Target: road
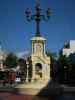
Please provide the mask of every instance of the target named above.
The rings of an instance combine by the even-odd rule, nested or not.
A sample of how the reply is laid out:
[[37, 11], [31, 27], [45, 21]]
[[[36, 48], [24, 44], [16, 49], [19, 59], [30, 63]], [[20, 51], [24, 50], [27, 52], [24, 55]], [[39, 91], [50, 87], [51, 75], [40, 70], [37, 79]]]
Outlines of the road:
[[33, 96], [27, 96], [19, 94], [6, 92], [0, 92], [0, 100], [32, 100], [33, 98]]
[[45, 97], [38, 96], [35, 96], [23, 95], [15, 93], [9, 92], [11, 93], [7, 92], [0, 92], [0, 100], [55, 100], [57, 99], [53, 96], [52, 98], [51, 96], [47, 97], [43, 96]]
[[0, 92], [0, 100], [75, 100], [75, 94], [66, 94], [57, 96], [53, 96], [55, 95], [44, 97], [46, 96], [43, 97], [38, 96], [40, 97], [37, 96], [33, 96], [23, 95], [15, 93], [10, 92], [12, 93], [6, 92]]

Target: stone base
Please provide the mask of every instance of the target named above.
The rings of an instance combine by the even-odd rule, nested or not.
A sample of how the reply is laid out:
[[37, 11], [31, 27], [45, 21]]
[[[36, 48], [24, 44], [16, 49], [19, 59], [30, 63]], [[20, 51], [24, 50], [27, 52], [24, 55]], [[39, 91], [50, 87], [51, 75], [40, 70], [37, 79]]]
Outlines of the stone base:
[[19, 84], [19, 85], [15, 87], [15, 89], [18, 93], [28, 95], [37, 95], [42, 89], [46, 87], [49, 81], [41, 81], [39, 82], [35, 82], [29, 83]]

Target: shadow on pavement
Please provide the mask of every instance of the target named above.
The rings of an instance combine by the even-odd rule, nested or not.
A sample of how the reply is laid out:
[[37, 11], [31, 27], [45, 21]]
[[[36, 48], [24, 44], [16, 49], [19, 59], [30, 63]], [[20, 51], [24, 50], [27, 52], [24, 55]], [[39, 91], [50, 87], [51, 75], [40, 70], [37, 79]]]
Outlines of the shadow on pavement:
[[63, 94], [63, 89], [60, 85], [59, 83], [58, 85], [58, 83], [54, 81], [49, 81], [51, 82], [48, 82], [47, 86], [46, 86], [35, 96], [34, 96], [33, 100], [62, 100], [58, 98]]
[[59, 83], [58, 85], [58, 83], [54, 81], [49, 81], [51, 82], [48, 82], [47, 86], [46, 86], [36, 95], [39, 96], [44, 96], [42, 95], [46, 96], [53, 95], [58, 95], [62, 94], [63, 90], [63, 89], [60, 85]]

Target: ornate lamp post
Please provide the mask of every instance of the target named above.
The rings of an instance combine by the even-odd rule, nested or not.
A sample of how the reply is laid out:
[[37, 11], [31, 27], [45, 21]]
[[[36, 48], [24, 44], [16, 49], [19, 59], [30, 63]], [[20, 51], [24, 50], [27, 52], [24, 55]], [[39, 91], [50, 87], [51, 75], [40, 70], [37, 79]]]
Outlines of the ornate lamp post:
[[29, 67], [29, 61], [26, 62], [27, 66], [27, 72], [26, 79], [26, 83], [30, 82], [29, 81], [29, 72], [28, 74], [29, 70], [28, 71]]
[[25, 12], [27, 20], [28, 21], [30, 22], [31, 20], [35, 20], [36, 24], [36, 36], [41, 36], [40, 33], [40, 21], [43, 20], [48, 21], [50, 17], [51, 13], [50, 8], [47, 9], [45, 13], [46, 14], [41, 14], [42, 9], [40, 7], [40, 0], [36, 0], [35, 13], [36, 14], [32, 14], [32, 10], [31, 12], [30, 8], [27, 8], [27, 10]]

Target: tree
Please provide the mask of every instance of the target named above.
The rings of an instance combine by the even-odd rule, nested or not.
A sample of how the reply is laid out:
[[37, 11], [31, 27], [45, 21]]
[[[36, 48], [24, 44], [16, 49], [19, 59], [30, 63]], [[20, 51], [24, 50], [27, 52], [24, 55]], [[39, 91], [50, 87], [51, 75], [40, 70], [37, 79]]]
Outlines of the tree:
[[65, 55], [63, 55], [62, 50], [60, 50], [59, 55], [58, 61], [59, 63], [59, 74], [58, 78], [59, 76], [59, 80], [62, 84], [64, 82], [69, 83], [70, 75], [70, 70], [72, 65], [71, 64], [69, 57], [68, 57]]
[[25, 81], [27, 73], [27, 69], [26, 60], [25, 60], [21, 58], [19, 59], [18, 60], [18, 64], [20, 67], [20, 75], [22, 83], [24, 81]]
[[9, 53], [6, 58], [4, 64], [9, 68], [13, 68], [17, 66], [17, 58], [15, 54], [11, 53]]
[[58, 68], [57, 67], [57, 59], [56, 61], [57, 56], [56, 53], [52, 53], [48, 51], [46, 51], [47, 56], [51, 57], [50, 58], [50, 63], [51, 61], [50, 68], [50, 75], [53, 81], [54, 80], [55, 81], [56, 80]]
[[75, 53], [71, 53], [69, 56], [70, 62], [71, 62], [70, 75], [70, 85], [75, 85]]
[[19, 60], [18, 58], [18, 64], [20, 67], [20, 71], [22, 71], [22, 72], [26, 70], [26, 61], [24, 59], [20, 58]]
[[68, 42], [64, 44], [63, 48], [70, 48], [70, 44]]

